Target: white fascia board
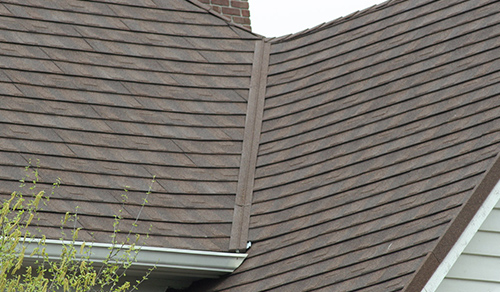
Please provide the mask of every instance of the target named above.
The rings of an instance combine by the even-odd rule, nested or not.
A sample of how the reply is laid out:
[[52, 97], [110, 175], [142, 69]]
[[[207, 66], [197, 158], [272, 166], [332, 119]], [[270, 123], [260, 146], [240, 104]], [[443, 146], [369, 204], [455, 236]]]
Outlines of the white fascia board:
[[495, 186], [459, 238], [445, 258], [438, 267], [421, 292], [435, 292], [443, 280], [474, 236], [500, 199], [500, 180]]
[[[134, 248], [138, 253], [132, 252], [131, 256], [135, 258], [129, 270], [143, 272], [147, 272], [150, 268], [155, 267], [153, 274], [160, 276], [174, 276], [192, 278], [215, 278], [232, 272], [239, 267], [247, 256], [247, 254], [190, 250], [184, 249], [165, 248], [142, 246], [135, 246]], [[106, 260], [112, 249], [118, 250], [118, 255], [113, 258], [119, 259], [122, 254], [131, 247], [128, 245], [116, 245], [101, 243], [85, 243], [85, 248], [90, 247], [91, 249], [90, 255], [87, 255], [89, 260], [97, 264]], [[44, 245], [45, 251], [49, 259], [59, 260], [63, 246], [72, 244], [78, 251], [84, 242], [76, 241], [50, 240], [46, 239]], [[41, 239], [33, 239], [28, 242], [25, 254], [25, 259], [29, 261], [36, 261], [39, 257], [30, 255], [37, 246]]]

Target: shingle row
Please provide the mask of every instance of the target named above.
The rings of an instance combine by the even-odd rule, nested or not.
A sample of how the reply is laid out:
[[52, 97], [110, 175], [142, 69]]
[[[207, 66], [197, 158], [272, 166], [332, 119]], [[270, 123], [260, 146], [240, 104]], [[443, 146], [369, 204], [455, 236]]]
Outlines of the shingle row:
[[[118, 238], [123, 239], [139, 214], [137, 232], [150, 235], [147, 245], [205, 250], [225, 251], [228, 247], [241, 152], [255, 37], [242, 29], [230, 27], [226, 22], [188, 1], [50, 1], [38, 2], [18, 0], [0, 3], [0, 125], [1, 129], [0, 147], [2, 192], [6, 197], [15, 189], [26, 165], [39, 159], [41, 178], [38, 186], [48, 189], [59, 177], [62, 182], [37, 224], [47, 237], [60, 238], [57, 222], [68, 211], [78, 211], [77, 227], [85, 227], [80, 239], [108, 242], [113, 231], [114, 214], [123, 217]], [[142, 206], [154, 175], [157, 181], [152, 185], [154, 193], [147, 196], [148, 203]], [[123, 201], [124, 193], [129, 198]]]

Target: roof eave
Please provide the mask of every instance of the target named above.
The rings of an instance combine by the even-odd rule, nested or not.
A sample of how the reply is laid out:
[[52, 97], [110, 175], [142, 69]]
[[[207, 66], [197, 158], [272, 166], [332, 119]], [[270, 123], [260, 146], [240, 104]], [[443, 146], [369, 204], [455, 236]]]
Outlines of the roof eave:
[[500, 199], [500, 180], [495, 186], [489, 195], [457, 241], [453, 246], [443, 261], [439, 265], [434, 273], [422, 290], [422, 292], [431, 292], [436, 291], [439, 286], [474, 236]]
[[404, 290], [406, 292], [421, 292], [426, 286], [429, 281], [437, 281], [432, 279], [437, 270], [442, 263], [447, 264], [446, 259], [456, 244], [460, 244], [460, 238], [464, 233], [469, 225], [474, 223], [474, 217], [480, 212], [485, 211], [480, 209], [481, 207], [488, 208], [490, 206], [487, 200], [491, 194], [495, 195], [494, 190], [500, 179], [500, 153], [494, 158], [494, 162], [486, 172], [482, 180], [474, 189], [472, 194], [459, 213], [451, 223], [444, 235], [442, 235], [433, 251], [429, 253], [424, 261]]

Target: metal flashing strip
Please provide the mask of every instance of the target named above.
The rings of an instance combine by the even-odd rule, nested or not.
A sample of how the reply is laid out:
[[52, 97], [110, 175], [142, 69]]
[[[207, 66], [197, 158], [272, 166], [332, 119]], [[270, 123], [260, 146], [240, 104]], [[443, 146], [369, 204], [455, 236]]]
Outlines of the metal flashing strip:
[[234, 251], [243, 251], [247, 249], [248, 232], [249, 226], [256, 164], [261, 131], [266, 89], [267, 85], [267, 75], [269, 63], [270, 49], [270, 43], [263, 40], [256, 42], [254, 55], [248, 103], [242, 152], [234, 210], [230, 241], [229, 250]]
[[[194, 279], [215, 278], [232, 272], [241, 265], [247, 254], [203, 251], [142, 246], [136, 246], [137, 253], [134, 252], [135, 258], [131, 266], [130, 270], [144, 273], [153, 267], [155, 268], [153, 273], [158, 276], [185, 277]], [[131, 247], [128, 245], [116, 245], [100, 243], [85, 243], [85, 247], [91, 247], [88, 259], [94, 263], [101, 263], [106, 260], [111, 250], [115, 249], [119, 252], [114, 258], [119, 259], [122, 254]], [[45, 240], [44, 247], [49, 259], [56, 260], [60, 259], [61, 251], [65, 245], [72, 244], [78, 251], [84, 242], [79, 241]], [[25, 259], [29, 262], [35, 262], [39, 257], [30, 255], [38, 245], [41, 239], [33, 239], [28, 242], [25, 254]]]

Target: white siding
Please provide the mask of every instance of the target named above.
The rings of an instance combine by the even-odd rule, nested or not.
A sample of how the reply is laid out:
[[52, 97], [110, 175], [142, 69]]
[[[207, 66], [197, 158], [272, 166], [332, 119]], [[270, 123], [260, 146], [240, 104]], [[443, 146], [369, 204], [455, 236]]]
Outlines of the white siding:
[[500, 201], [490, 213], [479, 229], [441, 283], [436, 291], [439, 292], [500, 292]]
[[466, 280], [453, 279], [445, 278], [439, 287], [437, 291], [461, 292], [500, 292], [500, 287], [492, 285], [491, 283], [485, 282]]

